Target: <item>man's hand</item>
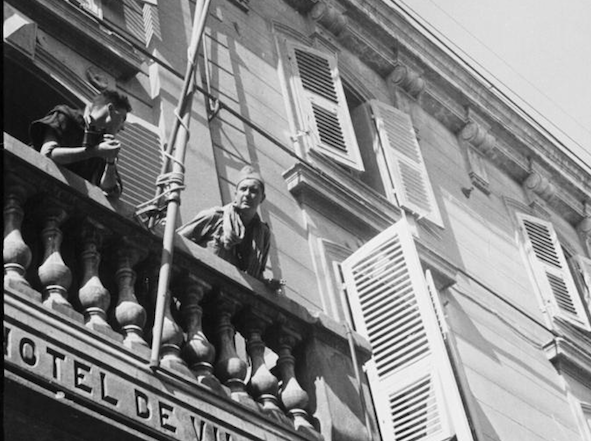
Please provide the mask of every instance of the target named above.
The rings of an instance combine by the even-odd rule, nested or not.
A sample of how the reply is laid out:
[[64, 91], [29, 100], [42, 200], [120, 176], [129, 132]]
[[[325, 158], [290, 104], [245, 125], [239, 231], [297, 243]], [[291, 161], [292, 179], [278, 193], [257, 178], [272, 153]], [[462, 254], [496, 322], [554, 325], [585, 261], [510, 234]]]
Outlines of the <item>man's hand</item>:
[[286, 285], [286, 281], [282, 279], [281, 280], [272, 278], [270, 279], [264, 279], [263, 281], [267, 287], [274, 291], [277, 291], [281, 289]]
[[121, 146], [120, 142], [111, 134], [103, 134], [103, 140], [96, 148], [96, 156], [106, 159], [114, 159], [118, 156]]

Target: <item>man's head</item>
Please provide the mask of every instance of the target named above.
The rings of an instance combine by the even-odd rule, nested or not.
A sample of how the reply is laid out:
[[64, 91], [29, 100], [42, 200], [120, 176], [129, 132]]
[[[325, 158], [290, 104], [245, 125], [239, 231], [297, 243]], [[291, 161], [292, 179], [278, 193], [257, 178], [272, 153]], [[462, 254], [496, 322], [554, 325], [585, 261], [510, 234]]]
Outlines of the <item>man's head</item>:
[[128, 113], [132, 110], [131, 106], [127, 97], [115, 90], [111, 89], [107, 89], [94, 97], [92, 101], [87, 107], [85, 111], [92, 121], [92, 124], [97, 128], [103, 130], [107, 133], [111, 134], [115, 134], [122, 129]]
[[265, 200], [265, 187], [264, 182], [260, 174], [253, 167], [246, 165], [241, 171], [236, 186], [234, 203], [238, 210], [245, 214], [254, 215], [259, 205]]

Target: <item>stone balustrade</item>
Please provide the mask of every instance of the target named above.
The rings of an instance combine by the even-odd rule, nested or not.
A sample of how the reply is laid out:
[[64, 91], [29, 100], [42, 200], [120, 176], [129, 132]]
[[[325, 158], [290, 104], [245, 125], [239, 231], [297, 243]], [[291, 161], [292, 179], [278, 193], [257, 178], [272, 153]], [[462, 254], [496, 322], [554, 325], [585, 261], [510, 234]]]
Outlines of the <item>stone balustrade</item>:
[[[110, 202], [96, 188], [52, 163], [5, 134], [6, 146], [4, 154], [5, 167], [4, 248], [5, 284], [39, 292], [44, 307], [77, 318], [90, 331], [119, 342], [121, 349], [143, 354], [148, 364], [161, 244], [161, 230], [151, 231], [134, 218], [133, 211], [121, 202]], [[289, 427], [307, 439], [323, 439], [311, 417], [309, 403], [317, 409], [321, 404], [315, 395], [313, 378], [323, 375], [310, 366], [299, 365], [297, 353], [305, 352], [308, 345], [327, 345], [345, 357], [348, 353], [346, 335], [339, 325], [327, 319], [313, 316], [299, 304], [270, 290], [266, 286], [180, 236], [175, 239], [175, 256], [163, 327], [160, 369], [188, 377], [197, 384], [237, 405], [243, 405]], [[358, 342], [360, 359], [368, 359], [368, 347]], [[237, 335], [241, 335], [244, 351], [237, 350]]]

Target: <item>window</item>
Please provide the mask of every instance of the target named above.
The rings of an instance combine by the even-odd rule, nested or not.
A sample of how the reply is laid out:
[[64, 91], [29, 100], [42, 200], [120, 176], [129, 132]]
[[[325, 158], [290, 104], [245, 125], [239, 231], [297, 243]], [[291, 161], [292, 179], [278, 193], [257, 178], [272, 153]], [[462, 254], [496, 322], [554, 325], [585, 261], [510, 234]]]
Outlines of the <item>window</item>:
[[338, 71], [336, 57], [301, 44], [290, 42], [287, 46], [289, 61], [293, 77], [293, 87], [297, 102], [300, 121], [299, 128], [309, 143], [309, 147], [315, 149], [345, 166], [360, 171], [364, 169], [351, 121], [343, 88]]
[[386, 195], [392, 202], [414, 213], [420, 217], [424, 217], [439, 226], [443, 226], [441, 217], [420, 148], [410, 116], [392, 106], [376, 100], [372, 100], [355, 110], [352, 116], [356, 126], [359, 143], [365, 147], [362, 151], [363, 159], [371, 173], [367, 173], [363, 178], [369, 185]]
[[589, 324], [583, 303], [578, 292], [563, 251], [560, 245], [552, 224], [535, 217], [519, 213], [518, 218], [525, 242], [525, 249], [532, 271], [534, 280], [544, 302], [549, 308], [551, 316], [559, 316], [574, 324], [588, 328]]
[[442, 323], [443, 317], [439, 314], [434, 290], [430, 292], [422, 272], [418, 256], [408, 224], [403, 219], [378, 235], [345, 260], [342, 265], [344, 278], [356, 329], [369, 340], [373, 348], [373, 357], [367, 367], [368, 374], [383, 439], [390, 441], [448, 440], [454, 435], [461, 441], [472, 438], [451, 363], [445, 347]]

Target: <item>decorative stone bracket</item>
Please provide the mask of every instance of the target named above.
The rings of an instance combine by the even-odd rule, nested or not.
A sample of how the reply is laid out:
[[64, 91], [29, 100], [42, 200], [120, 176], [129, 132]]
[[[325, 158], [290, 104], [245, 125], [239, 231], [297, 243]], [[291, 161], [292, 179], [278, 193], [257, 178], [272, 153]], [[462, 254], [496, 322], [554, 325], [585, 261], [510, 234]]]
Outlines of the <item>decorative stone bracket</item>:
[[315, 22], [321, 25], [333, 35], [346, 48], [358, 56], [359, 59], [385, 77], [394, 69], [397, 64], [395, 54], [392, 48], [381, 44], [376, 40], [363, 34], [360, 26], [350, 23], [349, 19], [344, 10], [323, 1], [319, 1], [314, 4], [309, 13], [310, 18]]
[[496, 140], [494, 136], [490, 133], [489, 128], [484, 122], [479, 122], [472, 111], [468, 107], [467, 112], [467, 121], [463, 128], [459, 131], [458, 136], [460, 140], [467, 144], [467, 156], [469, 168], [469, 175], [472, 185], [479, 189], [487, 195], [490, 194], [488, 173], [483, 155], [490, 156], [495, 148]]
[[534, 161], [530, 161], [530, 172], [528, 176], [522, 184], [529, 206], [533, 209], [547, 216], [546, 205], [556, 194], [556, 188], [549, 178], [544, 175], [537, 164]]

